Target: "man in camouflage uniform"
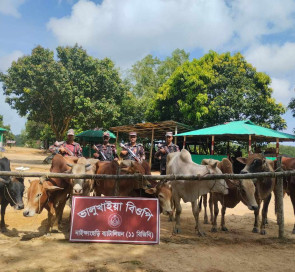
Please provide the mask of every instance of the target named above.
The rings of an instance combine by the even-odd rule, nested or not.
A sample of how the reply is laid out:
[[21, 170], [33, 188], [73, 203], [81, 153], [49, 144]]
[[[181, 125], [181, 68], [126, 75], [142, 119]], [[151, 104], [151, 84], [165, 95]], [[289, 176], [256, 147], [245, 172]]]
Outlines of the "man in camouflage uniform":
[[135, 155], [136, 158], [133, 157], [124, 147], [120, 153], [120, 157], [124, 160], [130, 160], [142, 162], [144, 159], [145, 161], [145, 153], [144, 148], [142, 144], [138, 144], [136, 143], [137, 137], [137, 133], [135, 132], [130, 132], [129, 135], [129, 143], [125, 144], [125, 147], [130, 149]]
[[118, 160], [118, 157], [115, 145], [109, 143], [110, 138], [110, 134], [108, 132], [104, 132], [103, 135], [103, 144], [98, 144], [93, 146], [93, 149], [97, 152], [93, 154], [95, 158], [99, 159], [101, 161], [109, 161]]
[[74, 131], [73, 129], [69, 129], [67, 133], [67, 141], [63, 141], [59, 142], [57, 141], [52, 145], [49, 148], [49, 149], [54, 155], [59, 153], [64, 156], [71, 156], [82, 157], [82, 149], [79, 143], [74, 142]]
[[158, 150], [155, 154], [155, 157], [160, 160], [160, 169], [161, 175], [166, 175], [166, 163], [167, 155], [170, 153], [175, 152], [179, 152], [180, 150], [178, 146], [178, 145], [173, 144], [173, 133], [171, 132], [166, 132], [166, 143], [162, 145], [158, 145], [159, 149]]

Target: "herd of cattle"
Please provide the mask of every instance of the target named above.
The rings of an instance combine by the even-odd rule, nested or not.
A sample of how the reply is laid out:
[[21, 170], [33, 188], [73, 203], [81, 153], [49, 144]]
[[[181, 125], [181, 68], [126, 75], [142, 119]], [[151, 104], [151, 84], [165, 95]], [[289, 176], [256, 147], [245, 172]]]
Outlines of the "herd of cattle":
[[[209, 205], [213, 232], [217, 232], [218, 201], [222, 207], [221, 230], [226, 231], [225, 220], [226, 208], [234, 208], [240, 201], [250, 209], [254, 211], [255, 217], [253, 232], [258, 232], [258, 219], [260, 207], [263, 200], [262, 217], [260, 229], [260, 234], [266, 234], [265, 227], [267, 223], [267, 213], [272, 193], [276, 185], [275, 179], [269, 177], [253, 179], [231, 180], [224, 179], [212, 180], [175, 180], [156, 182], [149, 182], [144, 179], [137, 180], [129, 179], [121, 179], [116, 187], [116, 179], [96, 179], [42, 178], [30, 181], [30, 185], [27, 192], [27, 203], [25, 208], [22, 200], [24, 192], [24, 182], [23, 178], [0, 176], [1, 231], [6, 231], [4, 216], [8, 204], [19, 210], [24, 209], [23, 216], [28, 217], [41, 213], [44, 208], [48, 211], [48, 222], [46, 228], [46, 234], [53, 230], [56, 221], [59, 227], [61, 223], [64, 208], [69, 198], [73, 195], [80, 195], [113, 196], [117, 191], [119, 196], [130, 196], [135, 197], [142, 196], [157, 197], [159, 200], [161, 212], [169, 217], [172, 222], [175, 218], [174, 233], [180, 233], [181, 198], [184, 202], [191, 202], [193, 214], [196, 222], [195, 230], [200, 235], [204, 235], [199, 226], [199, 215], [203, 197], [204, 213], [204, 223], [208, 223], [207, 206], [207, 196], [209, 193]], [[131, 174], [152, 175], [147, 162], [140, 163], [135, 161], [124, 161], [120, 163], [116, 161], [99, 161], [95, 159], [64, 157], [58, 154], [53, 157], [50, 172], [55, 173], [90, 174], [105, 174], [112, 175]], [[204, 159], [201, 165], [194, 163], [189, 152], [184, 149], [180, 152], [170, 153], [167, 158], [167, 174], [190, 175], [197, 175], [201, 177], [210, 174], [234, 173], [232, 164], [228, 159], [224, 159], [220, 162], [210, 159]], [[238, 161], [244, 165], [241, 173], [272, 172], [276, 169], [276, 161], [270, 161], [260, 154], [253, 154], [246, 158], [238, 158]], [[295, 215], [295, 175], [284, 179], [284, 193], [290, 195]], [[282, 157], [282, 170], [295, 170], [295, 158]], [[0, 171], [11, 171], [8, 158], [1, 158], [0, 163]], [[295, 225], [292, 233], [295, 234]]]

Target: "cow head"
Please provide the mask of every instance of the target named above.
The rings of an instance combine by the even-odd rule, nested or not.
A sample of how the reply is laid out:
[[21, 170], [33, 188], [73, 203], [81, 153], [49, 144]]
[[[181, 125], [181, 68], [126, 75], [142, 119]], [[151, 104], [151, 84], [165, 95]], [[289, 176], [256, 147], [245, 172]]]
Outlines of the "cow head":
[[10, 177], [9, 179], [4, 179], [0, 178], [0, 182], [4, 184], [4, 194], [5, 198], [14, 209], [19, 210], [24, 208], [23, 198], [24, 188], [24, 180], [25, 179], [21, 178]]
[[155, 186], [157, 187], [146, 189], [145, 191], [146, 193], [154, 195], [159, 199], [160, 207], [160, 212], [164, 214], [165, 215], [172, 215], [173, 210], [171, 209], [173, 208], [172, 201], [172, 188], [169, 182], [160, 182]]
[[252, 179], [243, 179], [239, 181], [239, 187], [238, 187], [242, 202], [250, 209], [248, 210], [256, 210], [258, 209], [258, 205], [255, 198], [255, 187], [254, 183]]
[[265, 172], [270, 170], [266, 159], [263, 155], [259, 154], [255, 153], [257, 154], [249, 154], [249, 157], [247, 158], [240, 157], [236, 159], [241, 163], [245, 164], [245, 167], [242, 169], [241, 174], [253, 173], [260, 172]]
[[[215, 180], [211, 180], [207, 182], [207, 185], [210, 186], [210, 191], [213, 192], [217, 193], [228, 194], [228, 186], [225, 180], [223, 179], [219, 179]], [[214, 162], [214, 163], [206, 165], [208, 173], [208, 174], [212, 174], [215, 175], [222, 174], [222, 172], [217, 166], [218, 162]]]
[[[91, 164], [87, 164], [81, 163], [71, 164], [67, 163], [67, 166], [71, 167], [69, 171], [65, 171], [68, 173], [80, 175], [80, 174], [84, 174], [92, 168], [92, 166]], [[73, 187], [73, 195], [83, 195], [85, 189], [87, 189], [84, 187], [87, 187], [87, 181], [84, 179], [75, 178], [71, 180], [71, 183]]]
[[33, 216], [37, 213], [38, 214], [40, 214], [45, 206], [48, 202], [50, 193], [58, 190], [62, 190], [64, 189], [57, 186], [54, 186], [50, 181], [44, 180], [44, 178], [39, 179], [41, 180], [34, 180], [30, 182], [30, 186], [28, 189], [27, 196], [27, 200], [28, 202], [23, 214], [25, 217], [29, 217]]

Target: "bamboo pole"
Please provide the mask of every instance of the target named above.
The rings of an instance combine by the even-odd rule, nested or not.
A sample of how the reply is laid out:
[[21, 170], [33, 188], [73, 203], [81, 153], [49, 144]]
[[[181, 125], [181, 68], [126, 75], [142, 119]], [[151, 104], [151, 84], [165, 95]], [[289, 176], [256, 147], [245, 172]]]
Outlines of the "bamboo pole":
[[[279, 227], [279, 231], [278, 234], [279, 238], [284, 238], [284, 216], [283, 197], [283, 178], [281, 177], [277, 177], [275, 189], [275, 207], [277, 218], [277, 223]], [[281, 166], [281, 161], [282, 157], [280, 155], [277, 159], [277, 171], [282, 171]]]
[[28, 177], [39, 177], [52, 178], [85, 179], [134, 179], [143, 178], [147, 180], [206, 180], [229, 179], [249, 179], [267, 177], [271, 177], [275, 178], [278, 177], [282, 177], [295, 176], [295, 170], [290, 171], [278, 172], [266, 172], [246, 174], [219, 174], [217, 175], [209, 174], [205, 176], [197, 175], [145, 175], [137, 174], [131, 175], [126, 174], [118, 175], [84, 174], [70, 174], [60, 173], [28, 172], [6, 171], [0, 171], [0, 176], [5, 176]]
[[[178, 132], [178, 128], [176, 125], [175, 130], [175, 134], [174, 134], [175, 136]], [[174, 137], [174, 143], [176, 146], [177, 142], [177, 137]]]
[[118, 130], [116, 133], [116, 147], [117, 149], [118, 141]]
[[184, 136], [183, 147], [182, 149], [185, 149], [186, 143], [186, 136]]
[[214, 155], [214, 137], [215, 139], [214, 135], [212, 135], [211, 146], [211, 155]]
[[250, 155], [251, 151], [251, 135], [249, 135], [249, 139], [248, 152], [248, 157]]
[[152, 132], [151, 145], [150, 152], [149, 163], [150, 169], [152, 164], [153, 149], [154, 134], [154, 129], [153, 127]]

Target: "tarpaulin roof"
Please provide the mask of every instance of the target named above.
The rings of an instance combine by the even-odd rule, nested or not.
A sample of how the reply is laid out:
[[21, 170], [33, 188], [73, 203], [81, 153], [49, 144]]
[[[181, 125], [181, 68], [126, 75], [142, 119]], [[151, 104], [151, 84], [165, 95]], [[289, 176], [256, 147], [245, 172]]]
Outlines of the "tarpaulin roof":
[[165, 137], [165, 133], [168, 131], [172, 131], [174, 135], [175, 130], [177, 130], [177, 132], [182, 132], [187, 131], [192, 129], [192, 127], [182, 123], [171, 120], [167, 120], [169, 121], [162, 121], [153, 123], [149, 122], [141, 123], [136, 124], [113, 127], [110, 128], [112, 131], [124, 133], [135, 132], [137, 132], [138, 136], [144, 138], [144, 137], [149, 138], [151, 138], [152, 132], [153, 129], [154, 131], [154, 139], [162, 139]]
[[[80, 138], [81, 140], [93, 142], [102, 140], [104, 131], [100, 130], [89, 130], [82, 132], [76, 135], [76, 137]], [[109, 131], [105, 131], [108, 132], [110, 134], [110, 138], [112, 139], [116, 139], [116, 136], [111, 132]]]
[[0, 132], [4, 132], [8, 130], [0, 127]]
[[295, 135], [285, 133], [274, 130], [256, 125], [248, 120], [242, 121], [235, 121], [211, 127], [201, 129], [187, 132], [178, 134], [175, 136], [193, 136], [204, 137], [202, 138], [214, 136], [216, 140], [224, 140], [226, 141], [231, 140], [239, 140], [244, 141], [249, 139], [249, 135], [251, 135], [252, 140], [262, 142], [275, 142], [277, 138], [281, 141], [295, 141]]

